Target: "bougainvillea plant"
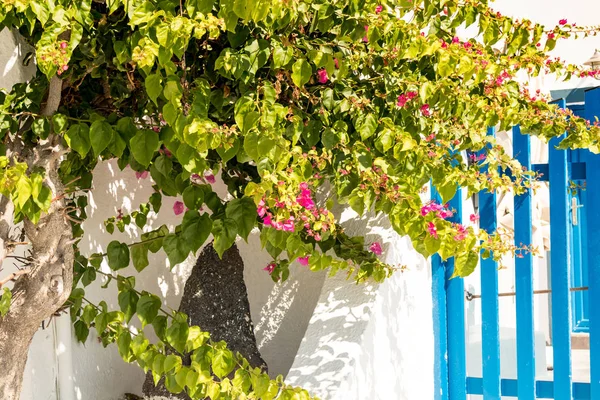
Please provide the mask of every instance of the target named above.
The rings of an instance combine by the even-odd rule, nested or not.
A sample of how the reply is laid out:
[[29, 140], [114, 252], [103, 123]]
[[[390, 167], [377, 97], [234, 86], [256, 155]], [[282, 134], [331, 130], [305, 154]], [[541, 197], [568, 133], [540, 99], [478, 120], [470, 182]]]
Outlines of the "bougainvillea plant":
[[[3, 291], [0, 303], [0, 396], [6, 400], [18, 399], [29, 344], [41, 321], [68, 305], [78, 339], [85, 340], [92, 326], [105, 345], [115, 342], [123, 359], [151, 371], [156, 381], [164, 375], [167, 389], [174, 393], [185, 391], [194, 399], [309, 399], [307, 391], [286, 385], [281, 378], [273, 380], [196, 326], [189, 326], [185, 314], [163, 311], [159, 297], [136, 289], [135, 278], [118, 273], [131, 263], [140, 274], [149, 263], [149, 254], [164, 250], [173, 266], [199, 250], [211, 234], [219, 255], [256, 228], [273, 261], [264, 268], [275, 280], [285, 280], [295, 259], [312, 270], [344, 271], [351, 279], [383, 281], [396, 267], [382, 262], [382, 246], [344, 233], [331, 210], [333, 203], [346, 204], [360, 214], [373, 210], [387, 215], [398, 234], [410, 236], [418, 252], [456, 258], [456, 274], [463, 276], [473, 271], [480, 251], [497, 257], [513, 248], [502, 236], [447, 221], [454, 211], [445, 205], [460, 185], [470, 192], [505, 190], [519, 193], [535, 179], [486, 134], [489, 126], [504, 130], [520, 123], [522, 132], [548, 139], [565, 135], [559, 146], [599, 151], [600, 128], [555, 106], [516, 81], [519, 74], [555, 73], [562, 77], [597, 75], [548, 56], [559, 39], [597, 34], [598, 28], [578, 26], [561, 19], [553, 28], [507, 17], [492, 10], [485, 0], [409, 0], [383, 1], [335, 0], [0, 0], [0, 28], [16, 29], [32, 47], [37, 75], [0, 96], [0, 172], [2, 257], [7, 257], [18, 245], [29, 244], [32, 250], [23, 267], [0, 281]], [[106, 231], [146, 226], [148, 212], [182, 214], [181, 224], [171, 231], [165, 226], [143, 234], [137, 243], [110, 242], [104, 253], [86, 254], [77, 248], [95, 164], [112, 159], [135, 170], [139, 179], [151, 177], [156, 191], [136, 212], [106, 220]], [[95, 280], [104, 257], [112, 270], [110, 284], [117, 284], [119, 310], [109, 310], [106, 303], [92, 304], [85, 299], [85, 287]], [[437, 187], [442, 203], [422, 202], [421, 193], [430, 182]], [[223, 200], [211, 188], [215, 173], [221, 176], [231, 196]], [[460, 40], [458, 29], [475, 26], [478, 37]], [[162, 196], [179, 197], [172, 211], [161, 209]], [[322, 204], [316, 200], [316, 191], [327, 185], [331, 198]], [[142, 329], [132, 330], [128, 325], [136, 314]], [[159, 340], [151, 343], [145, 333], [152, 328]], [[182, 354], [191, 354], [191, 365], [182, 364]], [[9, 227], [20, 223], [22, 236]]]

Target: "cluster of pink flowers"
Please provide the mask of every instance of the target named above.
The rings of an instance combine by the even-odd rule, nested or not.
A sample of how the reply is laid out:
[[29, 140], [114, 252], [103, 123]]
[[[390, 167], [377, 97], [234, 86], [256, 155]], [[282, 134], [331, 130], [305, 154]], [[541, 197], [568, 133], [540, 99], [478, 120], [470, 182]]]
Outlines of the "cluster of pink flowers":
[[213, 184], [217, 181], [214, 175], [210, 171], [206, 171], [203, 175], [204, 176], [199, 176], [201, 175], [195, 173], [190, 176], [190, 181], [195, 184], [202, 184], [204, 181]]
[[475, 214], [471, 214], [470, 217], [470, 221], [473, 222], [477, 222], [479, 219], [479, 215]]
[[325, 70], [324, 68], [317, 71], [318, 81], [319, 83], [323, 84], [327, 83], [329, 79], [328, 76], [326, 69]]
[[458, 224], [453, 224], [453, 226], [457, 229], [457, 233], [454, 237], [454, 240], [459, 241], [460, 241], [464, 240], [467, 236], [468, 232], [467, 233], [467, 229], [464, 225]]
[[425, 104], [421, 106], [420, 110], [423, 115], [427, 117], [430, 117], [432, 114], [429, 104]]
[[454, 216], [453, 211], [448, 209], [448, 205], [442, 205], [432, 201], [422, 206], [420, 211], [422, 216], [426, 216], [430, 213], [435, 213], [438, 217], [443, 219], [448, 218]]
[[379, 242], [374, 242], [369, 246], [369, 250], [376, 255], [381, 255], [382, 253], [382, 248]]
[[263, 218], [263, 222], [265, 226], [270, 226], [277, 230], [281, 230], [289, 232], [293, 232], [295, 229], [295, 218], [292, 216], [288, 219], [282, 222], [276, 221], [273, 220], [273, 215], [268, 210], [264, 201], [265, 200], [261, 200], [258, 205], [257, 212], [260, 217]]
[[432, 222], [428, 222], [427, 227], [427, 232], [433, 237], [437, 239], [438, 239], [438, 235], [436, 227], [434, 223]]
[[410, 91], [405, 94], [402, 94], [398, 96], [397, 101], [397, 106], [401, 108], [404, 108], [408, 102], [416, 97], [417, 97], [417, 92], [413, 91]]
[[468, 156], [471, 161], [474, 162], [482, 161], [486, 159], [486, 155], [485, 154], [481, 154], [477, 155], [476, 153], [470, 153], [469, 156]]
[[61, 74], [69, 69], [67, 52], [68, 44], [66, 41], [62, 41], [56, 44], [58, 48], [39, 54], [40, 60], [50, 62], [57, 66], [57, 75], [61, 75]]
[[148, 171], [144, 171], [140, 172], [136, 171], [135, 174], [135, 175], [138, 180], [141, 179], [146, 179], [148, 176]]
[[296, 202], [303, 207], [304, 207], [308, 210], [311, 210], [315, 208], [315, 206], [310, 189], [308, 187], [308, 183], [304, 182], [300, 184], [300, 186], [301, 194], [296, 198]]

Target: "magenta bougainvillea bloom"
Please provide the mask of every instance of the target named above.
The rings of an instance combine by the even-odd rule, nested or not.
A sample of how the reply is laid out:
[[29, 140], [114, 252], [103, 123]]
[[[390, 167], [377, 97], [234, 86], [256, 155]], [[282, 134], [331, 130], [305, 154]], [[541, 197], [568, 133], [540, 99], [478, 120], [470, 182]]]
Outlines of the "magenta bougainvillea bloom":
[[428, 104], [423, 104], [425, 105], [421, 106], [420, 110], [423, 115], [427, 117], [431, 116], [431, 112], [430, 107]]
[[427, 225], [427, 232], [433, 237], [437, 239], [438, 237], [438, 235], [436, 227], [434, 223], [433, 222], [429, 222]]
[[184, 203], [180, 201], [176, 201], [173, 206], [173, 210], [175, 214], [175, 215], [179, 215], [183, 213], [185, 208]]
[[459, 241], [460, 241], [464, 240], [467, 236], [467, 230], [465, 226], [458, 224], [456, 224], [457, 232], [458, 233], [454, 236], [454, 240]]
[[382, 253], [382, 248], [379, 242], [374, 242], [369, 246], [369, 250], [376, 255], [381, 255]]
[[304, 266], [308, 266], [309, 262], [309, 260], [310, 256], [308, 255], [302, 257], [298, 257], [297, 261], [302, 265]]
[[208, 183], [213, 184], [216, 182], [215, 177], [212, 173], [205, 173], [204, 177]]
[[275, 268], [276, 268], [276, 264], [274, 262], [270, 262], [265, 268], [262, 269], [270, 274], [272, 274]]
[[325, 69], [321, 69], [317, 71], [318, 79], [319, 83], [323, 84], [327, 83], [329, 79], [328, 76], [327, 72]]
[[382, 5], [378, 5], [375, 9], [376, 14], [380, 14], [383, 10], [383, 6]]
[[559, 24], [562, 25], [566, 25], [567, 23], [567, 19], [561, 19], [560, 21], [559, 19]]
[[135, 175], [138, 180], [141, 179], [146, 179], [148, 176], [148, 171], [137, 172], [136, 170]]
[[470, 216], [470, 220], [471, 222], [475, 222], [479, 220], [479, 215], [477, 214], [471, 214]]

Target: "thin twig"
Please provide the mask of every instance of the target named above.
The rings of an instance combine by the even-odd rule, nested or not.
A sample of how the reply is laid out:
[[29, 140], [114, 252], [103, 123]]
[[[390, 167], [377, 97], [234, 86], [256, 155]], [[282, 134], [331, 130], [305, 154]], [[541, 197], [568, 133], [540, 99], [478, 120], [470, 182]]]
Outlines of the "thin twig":
[[8, 276], [0, 281], [0, 287], [9, 282], [17, 279], [21, 276], [27, 274], [31, 272], [31, 271], [30, 267], [26, 269], [20, 270], [13, 273]]

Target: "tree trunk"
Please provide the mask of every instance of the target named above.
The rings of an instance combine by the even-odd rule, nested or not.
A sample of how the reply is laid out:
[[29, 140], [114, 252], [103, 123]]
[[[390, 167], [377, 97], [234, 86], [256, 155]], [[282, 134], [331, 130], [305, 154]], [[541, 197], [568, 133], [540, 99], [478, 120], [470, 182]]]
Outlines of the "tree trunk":
[[[72, 290], [74, 254], [71, 223], [66, 218], [64, 195], [64, 188], [58, 173], [61, 155], [66, 152], [60, 136], [53, 134], [33, 147], [25, 145], [20, 139], [19, 135], [15, 135], [7, 144], [7, 155], [26, 162], [30, 170], [39, 169], [45, 171], [44, 183], [52, 191], [54, 198], [47, 213], [42, 216], [36, 225], [25, 218], [23, 225], [25, 236], [31, 247], [31, 261], [17, 278], [12, 291], [12, 301], [7, 314], [0, 318], [0, 400], [19, 400], [24, 370], [27, 360], [29, 347], [34, 335], [44, 320], [50, 317], [66, 302]], [[6, 245], [12, 241], [8, 234], [12, 219], [12, 210], [10, 202], [3, 198], [0, 202], [0, 233], [6, 254], [13, 250]], [[60, 103], [62, 87], [62, 81], [56, 76], [51, 79], [46, 104], [40, 113], [48, 116], [55, 113]]]
[[[267, 367], [258, 350], [254, 333], [245, 283], [243, 277], [244, 265], [238, 250], [235, 245], [224, 253], [222, 259], [219, 258], [211, 243], [203, 249], [193, 270], [185, 285], [184, 291], [179, 310], [187, 314], [189, 324], [199, 326], [202, 330], [210, 333], [213, 341], [225, 340], [229, 349], [243, 355], [253, 367], [260, 367], [266, 371]], [[150, 371], [143, 386], [143, 391], [146, 396], [162, 396], [180, 399], [190, 399], [185, 393], [172, 395], [164, 388], [163, 379], [155, 388]]]

